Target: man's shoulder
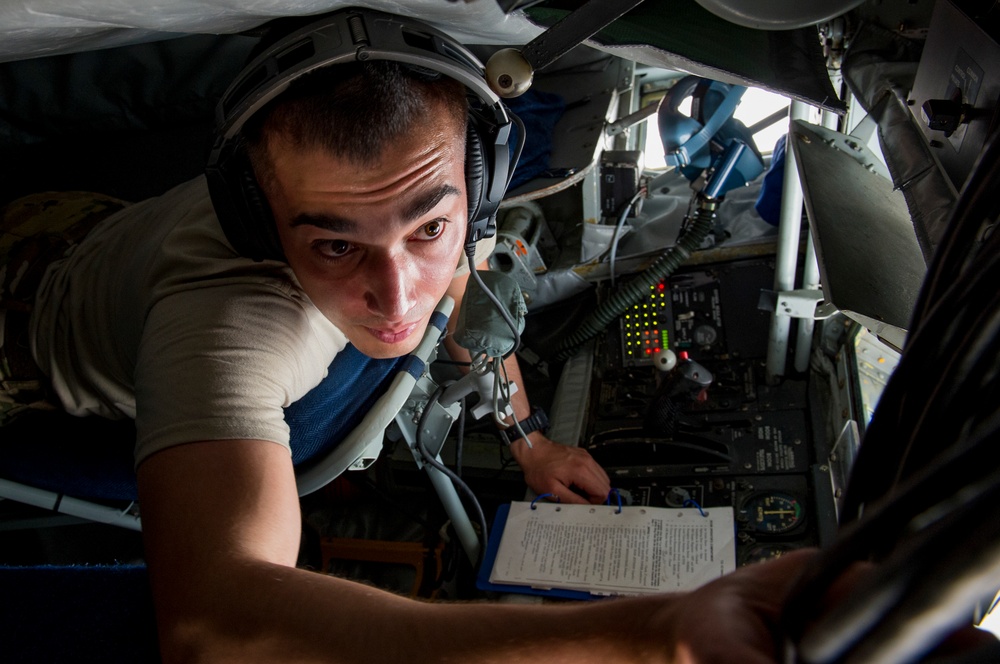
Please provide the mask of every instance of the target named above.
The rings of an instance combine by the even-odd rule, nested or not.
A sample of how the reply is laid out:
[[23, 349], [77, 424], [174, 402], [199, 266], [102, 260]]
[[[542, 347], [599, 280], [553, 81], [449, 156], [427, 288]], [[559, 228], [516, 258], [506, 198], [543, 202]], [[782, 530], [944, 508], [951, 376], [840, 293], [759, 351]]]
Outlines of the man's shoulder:
[[[185, 285], [199, 288], [211, 285], [225, 285], [229, 287], [248, 285], [252, 291], [264, 283], [285, 297], [301, 300], [301, 294], [286, 264], [273, 261], [257, 261], [241, 256], [230, 244], [215, 212], [205, 176], [200, 176], [176, 186], [162, 195], [137, 205], [147, 208], [136, 213], [146, 218], [139, 224], [149, 226], [149, 235], [137, 240], [137, 246], [146, 245], [151, 268], [159, 274], [156, 292], [163, 293], [162, 287], [173, 288]], [[141, 227], [130, 232], [144, 235]]]

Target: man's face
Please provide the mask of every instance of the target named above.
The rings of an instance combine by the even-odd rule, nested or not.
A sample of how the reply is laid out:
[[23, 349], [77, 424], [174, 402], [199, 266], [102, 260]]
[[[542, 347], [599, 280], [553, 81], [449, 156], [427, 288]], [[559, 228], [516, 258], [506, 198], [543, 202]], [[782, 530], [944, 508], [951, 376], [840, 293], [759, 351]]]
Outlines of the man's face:
[[433, 310], [450, 285], [464, 245], [467, 221], [467, 201], [464, 168], [464, 130], [441, 112], [408, 136], [387, 148], [375, 166], [361, 166], [318, 150], [297, 151], [276, 137], [268, 144], [275, 180], [268, 196], [285, 254], [300, 284], [317, 308], [346, 335], [356, 349], [373, 358], [397, 357], [410, 352], [418, 345]]

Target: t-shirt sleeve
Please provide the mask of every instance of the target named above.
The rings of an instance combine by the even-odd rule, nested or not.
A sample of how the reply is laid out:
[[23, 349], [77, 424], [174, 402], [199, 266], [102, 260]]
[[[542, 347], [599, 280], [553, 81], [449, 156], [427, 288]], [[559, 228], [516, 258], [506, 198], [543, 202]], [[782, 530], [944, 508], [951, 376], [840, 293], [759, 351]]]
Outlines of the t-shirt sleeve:
[[270, 284], [242, 284], [238, 287], [210, 286], [168, 296], [155, 303], [147, 319], [139, 349], [136, 368], [136, 467], [153, 453], [175, 445], [206, 440], [237, 439], [266, 440], [289, 446], [289, 433], [282, 410], [321, 381], [333, 357], [346, 341], [330, 335], [316, 334], [311, 317], [322, 314]]

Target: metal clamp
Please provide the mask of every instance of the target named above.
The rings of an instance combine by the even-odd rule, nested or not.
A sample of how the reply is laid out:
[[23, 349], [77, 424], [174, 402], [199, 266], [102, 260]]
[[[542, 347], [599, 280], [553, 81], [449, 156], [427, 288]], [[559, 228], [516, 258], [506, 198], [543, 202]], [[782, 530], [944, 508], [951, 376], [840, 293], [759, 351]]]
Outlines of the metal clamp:
[[773, 312], [793, 318], [802, 319], [823, 320], [829, 318], [838, 311], [837, 307], [826, 301], [822, 291], [810, 289], [801, 289], [778, 292], [762, 289], [758, 303], [758, 309]]

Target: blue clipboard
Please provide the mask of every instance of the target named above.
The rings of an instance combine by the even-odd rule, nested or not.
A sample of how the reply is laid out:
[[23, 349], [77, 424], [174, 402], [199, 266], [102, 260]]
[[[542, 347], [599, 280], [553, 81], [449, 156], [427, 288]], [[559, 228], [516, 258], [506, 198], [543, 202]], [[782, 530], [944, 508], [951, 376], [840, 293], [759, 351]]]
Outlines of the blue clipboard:
[[494, 566], [500, 542], [510, 509], [510, 504], [503, 504], [498, 509], [494, 519], [489, 539], [482, 563], [477, 574], [476, 587], [481, 590], [494, 592], [526, 594], [547, 597], [577, 600], [585, 600], [606, 599], [607, 595], [597, 595], [584, 591], [561, 589], [544, 589], [520, 585], [490, 583], [489, 578]]

